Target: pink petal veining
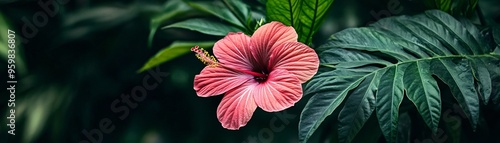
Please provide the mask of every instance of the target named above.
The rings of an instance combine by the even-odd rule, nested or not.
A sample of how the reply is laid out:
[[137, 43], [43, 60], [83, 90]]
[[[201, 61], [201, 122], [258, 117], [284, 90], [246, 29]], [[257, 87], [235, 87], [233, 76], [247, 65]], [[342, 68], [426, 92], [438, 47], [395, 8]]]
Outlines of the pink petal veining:
[[251, 81], [248, 81], [243, 84], [227, 92], [224, 96], [222, 100], [217, 109], [217, 117], [220, 122], [224, 128], [232, 130], [237, 130], [241, 127], [245, 126], [252, 116], [254, 111], [256, 110], [257, 106], [254, 100], [253, 95], [254, 90], [253, 89], [257, 84]]
[[243, 33], [239, 32], [237, 33], [230, 33], [222, 39], [218, 41], [214, 44], [213, 52], [219, 61], [227, 66], [231, 66], [235, 68], [243, 69], [247, 70], [251, 70], [253, 62], [255, 63], [253, 59], [251, 54], [250, 43], [250, 37]]
[[298, 35], [295, 31], [292, 26], [287, 26], [279, 22], [271, 22], [264, 25], [257, 29], [254, 33], [251, 38], [251, 42], [252, 54], [257, 61], [261, 65], [265, 65], [269, 59], [272, 49], [278, 45], [287, 42], [297, 42]]
[[194, 83], [194, 89], [199, 97], [207, 97], [212, 96], [219, 95], [228, 91], [236, 87], [249, 80], [253, 79], [253, 77], [248, 75], [243, 74], [236, 71], [221, 67], [211, 67], [207, 66], [202, 70], [200, 74], [195, 76]]
[[258, 85], [254, 89], [254, 96], [256, 104], [265, 111], [272, 112], [281, 111], [288, 108], [292, 106], [301, 99], [302, 95], [302, 87], [300, 83], [299, 79], [292, 74], [285, 70], [281, 69], [277, 69], [272, 71], [269, 75], [268, 81]]
[[271, 57], [268, 64], [269, 68], [280, 69], [284, 69], [297, 76], [299, 80], [303, 83], [310, 79], [314, 75], [315, 75], [318, 69], [319, 65], [319, 59], [317, 55], [314, 50], [310, 48], [306, 45], [298, 42], [289, 42], [278, 45], [274, 48], [272, 52]]

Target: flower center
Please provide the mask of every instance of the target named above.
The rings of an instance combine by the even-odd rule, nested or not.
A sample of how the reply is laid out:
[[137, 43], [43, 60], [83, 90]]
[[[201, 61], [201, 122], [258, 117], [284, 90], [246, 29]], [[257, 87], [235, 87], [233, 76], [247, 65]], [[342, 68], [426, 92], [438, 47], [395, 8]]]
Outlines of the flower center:
[[254, 76], [254, 80], [255, 80], [260, 83], [265, 82], [268, 78], [269, 74], [266, 73], [268, 72], [263, 71], [259, 73], [259, 72], [252, 71], [246, 70], [240, 70], [241, 72]]
[[260, 83], [265, 82], [267, 79], [269, 75], [270, 74], [265, 73], [267, 72], [262, 71], [261, 74], [260, 74], [257, 76], [254, 75], [254, 80], [255, 80]]

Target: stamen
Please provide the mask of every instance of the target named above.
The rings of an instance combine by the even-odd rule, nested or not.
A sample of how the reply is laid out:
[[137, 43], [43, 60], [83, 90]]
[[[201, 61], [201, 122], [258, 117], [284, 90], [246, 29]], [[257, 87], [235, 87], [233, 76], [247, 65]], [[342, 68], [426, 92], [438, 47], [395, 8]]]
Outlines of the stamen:
[[218, 63], [214, 56], [209, 54], [207, 51], [202, 48], [199, 48], [199, 46], [194, 46], [196, 47], [192, 47], [191, 50], [192, 51], [196, 53], [196, 57], [206, 65], [213, 67], [215, 67], [219, 64]]

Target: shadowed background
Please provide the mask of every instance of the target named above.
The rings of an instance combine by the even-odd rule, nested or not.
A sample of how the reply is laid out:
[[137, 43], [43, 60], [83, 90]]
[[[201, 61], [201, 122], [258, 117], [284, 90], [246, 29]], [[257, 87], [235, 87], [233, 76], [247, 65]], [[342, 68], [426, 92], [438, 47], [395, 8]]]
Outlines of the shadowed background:
[[[222, 128], [216, 116], [216, 110], [222, 96], [203, 98], [197, 97], [193, 89], [193, 78], [204, 66], [192, 53], [182, 56], [151, 70], [165, 74], [158, 79], [151, 78], [151, 72], [136, 73], [144, 63], [159, 50], [169, 45], [175, 40], [193, 41], [206, 40], [217, 40], [221, 38], [201, 34], [193, 31], [178, 29], [157, 30], [151, 49], [147, 45], [150, 21], [153, 15], [163, 12], [163, 5], [169, 1], [155, 0], [101, 0], [70, 0], [65, 4], [57, 4], [58, 9], [52, 16], [48, 13], [47, 24], [33, 23], [37, 32], [31, 31], [32, 36], [21, 35], [23, 26], [27, 24], [23, 17], [32, 22], [35, 14], [39, 12], [46, 12], [39, 4], [49, 0], [0, 0], [0, 20], [7, 22], [0, 25], [1, 29], [7, 28], [16, 31], [18, 37], [27, 38], [24, 42], [18, 40], [16, 66], [18, 83], [16, 87], [16, 136], [7, 135], [8, 109], [6, 103], [9, 98], [6, 90], [2, 90], [0, 113], [2, 117], [0, 129], [0, 142], [48, 142], [55, 143], [78, 142], [89, 139], [83, 132], [91, 132], [100, 128], [100, 121], [109, 119], [114, 129], [108, 133], [102, 133], [102, 142], [141, 143], [194, 142], [206, 142], [229, 143], [252, 142], [248, 139], [256, 138], [259, 143], [259, 135], [265, 134], [264, 138], [271, 142], [282, 143], [298, 143], [297, 129], [300, 113], [309, 97], [303, 97], [295, 106], [280, 113], [267, 113], [258, 108], [249, 123], [238, 131], [230, 131]], [[421, 13], [424, 9], [423, 3], [417, 0], [397, 0], [400, 5], [388, 5], [391, 0], [374, 1], [366, 0], [336, 0], [327, 14], [327, 18], [319, 31], [313, 39], [314, 45], [320, 45], [332, 34], [346, 28], [365, 26], [378, 19], [389, 16]], [[116, 100], [122, 101], [122, 95], [130, 95], [134, 88], [143, 85], [143, 80], [148, 77], [150, 85], [158, 81], [158, 86], [146, 92], [144, 100], [136, 102], [136, 107], [127, 106], [129, 113], [125, 115], [112, 109], [112, 103]], [[479, 2], [485, 16], [490, 18], [490, 22], [499, 22], [499, 1], [491, 0], [483, 0]], [[255, 1], [244, 1], [258, 11], [264, 12], [262, 3]], [[285, 129], [270, 133], [263, 131], [271, 128], [270, 122]], [[2, 56], [0, 72], [6, 73], [7, 69], [5, 57]], [[326, 118], [331, 120], [325, 122], [319, 130], [332, 127], [324, 124], [332, 124], [334, 118]], [[317, 142], [318, 133], [310, 142]], [[118, 103], [117, 107], [126, 106], [126, 103]], [[2, 82], [7, 80], [7, 76], [1, 76]], [[6, 84], [0, 84], [1, 89], [6, 89]], [[289, 114], [286, 118], [279, 118]]]

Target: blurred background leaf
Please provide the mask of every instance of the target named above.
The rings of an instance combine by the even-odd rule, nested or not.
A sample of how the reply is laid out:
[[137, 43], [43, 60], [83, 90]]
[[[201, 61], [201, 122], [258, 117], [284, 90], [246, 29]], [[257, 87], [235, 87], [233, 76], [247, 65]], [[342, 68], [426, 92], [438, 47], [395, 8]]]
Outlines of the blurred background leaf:
[[194, 8], [199, 10], [205, 12], [209, 13], [225, 21], [230, 23], [239, 28], [244, 29], [245, 29], [245, 25], [246, 23], [240, 21], [235, 14], [220, 1], [214, 1], [212, 2], [189, 2], [188, 4]]
[[200, 32], [205, 34], [217, 36], [224, 36], [228, 34], [230, 32], [237, 32], [242, 31], [242, 30], [238, 28], [231, 25], [224, 24], [219, 22], [215, 22], [207, 19], [193, 18], [194, 19], [190, 19], [172, 24], [164, 27], [161, 29], [172, 28], [183, 28]]
[[211, 41], [207, 42], [199, 41], [201, 42], [181, 42], [175, 41], [177, 42], [174, 42], [169, 46], [160, 51], [147, 62], [139, 71], [140, 72], [146, 71], [147, 70], [153, 67], [160, 65], [160, 64], [174, 59], [191, 51], [189, 50], [196, 45], [202, 48], [212, 48], [212, 47], [215, 42]]
[[430, 9], [438, 9], [457, 16], [465, 16], [469, 17], [473, 15], [474, 13], [479, 0], [424, 0], [425, 5]]
[[150, 32], [148, 38], [148, 47], [151, 47], [156, 32], [162, 23], [166, 23], [166, 21], [170, 20], [174, 17], [181, 15], [184, 15], [189, 12], [193, 12], [194, 10], [182, 0], [172, 0], [166, 2], [163, 10], [157, 14], [151, 19], [150, 24]]
[[[15, 50], [15, 69], [18, 73], [18, 75], [25, 75], [27, 72], [26, 66], [24, 61], [22, 44], [20, 44], [22, 39], [18, 36], [22, 33], [15, 33], [17, 32], [13, 30], [15, 29], [9, 29], [10, 25], [6, 18], [5, 18], [1, 12], [0, 13], [0, 33], [5, 33], [1, 35], [0, 36], [0, 47], [0, 58], [3, 60], [7, 61], [8, 59], [9, 52], [7, 51], [11, 50]], [[14, 34], [15, 46], [15, 48], [13, 49], [10, 48], [8, 43], [9, 37], [8, 33]], [[12, 33], [7, 31], [12, 30]]]

